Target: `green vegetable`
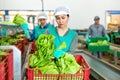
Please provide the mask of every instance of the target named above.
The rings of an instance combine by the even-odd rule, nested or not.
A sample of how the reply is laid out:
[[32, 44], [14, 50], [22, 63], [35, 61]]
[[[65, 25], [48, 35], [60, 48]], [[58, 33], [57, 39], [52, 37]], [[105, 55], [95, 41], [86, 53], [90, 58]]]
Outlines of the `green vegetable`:
[[99, 45], [101, 45], [103, 41], [98, 40], [97, 43]]
[[2, 51], [4, 50], [0, 50], [0, 58], [0, 62], [2, 62], [2, 56], [1, 55], [7, 55], [9, 53]]
[[16, 44], [19, 39], [20, 41], [20, 37], [12, 36], [6, 36], [0, 39], [0, 46], [11, 45], [15, 44], [15, 42]]
[[78, 72], [78, 71], [82, 69], [82, 67], [76, 62], [75, 57], [71, 54], [65, 53], [67, 54], [61, 55], [63, 56], [55, 61], [57, 62], [55, 62], [60, 72], [60, 74], [74, 74]]
[[[35, 68], [34, 71], [37, 74], [39, 70], [43, 73], [41, 74], [76, 74], [79, 70], [82, 71], [82, 67], [76, 62], [75, 57], [71, 54], [65, 53], [67, 54], [62, 55], [59, 59], [52, 60], [51, 58], [53, 57], [54, 50], [56, 50], [54, 46], [54, 39], [55, 37], [53, 35], [49, 34], [44, 34], [40, 35], [38, 39], [37, 38], [35, 45], [36, 43], [36, 46], [37, 50], [32, 54], [30, 56], [29, 63], [29, 67], [34, 68]], [[62, 49], [66, 48], [66, 43], [64, 42], [56, 49]], [[56, 80], [57, 78], [56, 76], [53, 80], [55, 79]]]
[[7, 55], [8, 53], [1, 50], [0, 51], [0, 55]]
[[55, 37], [53, 35], [49, 34], [41, 34], [38, 38], [36, 42], [36, 46], [39, 51], [40, 51], [39, 55], [43, 56], [44, 54], [44, 57], [48, 57], [48, 58], [54, 55], [53, 54], [53, 53], [55, 49], [54, 48], [54, 39]]
[[25, 19], [19, 14], [16, 14], [13, 20], [13, 24], [14, 23], [18, 25], [20, 25], [24, 23], [27, 23]]
[[96, 43], [91, 43], [88, 45], [93, 46], [98, 46], [98, 44]]
[[51, 62], [50, 62], [44, 66], [39, 68], [43, 75], [44, 74], [52, 74], [50, 73], [55, 74], [59, 74], [58, 68], [57, 67], [53, 61]]
[[102, 43], [102, 45], [109, 45], [109, 44], [105, 39]]
[[54, 38], [56, 38], [52, 35], [48, 34], [43, 34], [39, 36], [39, 37], [36, 41], [37, 52], [36, 50], [35, 53], [31, 55], [30, 54], [29, 66], [33, 68], [37, 68], [39, 70], [44, 74], [49, 74], [51, 71], [51, 69], [53, 74], [59, 73], [57, 70], [57, 68], [55, 64], [53, 64], [55, 63], [51, 61], [51, 59], [53, 55], [54, 49], [55, 51], [54, 46]]
[[105, 40], [104, 41], [100, 41], [99, 39], [99, 41], [88, 44], [91, 46], [104, 46], [109, 45], [109, 42]]

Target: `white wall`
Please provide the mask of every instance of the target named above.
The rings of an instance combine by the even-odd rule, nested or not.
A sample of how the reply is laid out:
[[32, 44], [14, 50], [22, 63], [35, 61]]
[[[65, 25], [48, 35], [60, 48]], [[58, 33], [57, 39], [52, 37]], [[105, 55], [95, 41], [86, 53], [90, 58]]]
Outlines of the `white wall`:
[[[105, 27], [105, 11], [108, 10], [120, 10], [120, 0], [43, 0], [44, 2], [45, 10], [53, 10], [59, 5], [66, 5], [70, 8], [71, 12], [71, 18], [70, 16], [69, 26], [72, 28], [77, 29], [81, 29], [88, 28], [91, 23], [92, 25], [93, 21], [93, 17], [97, 15], [101, 17], [101, 25], [102, 23]], [[0, 11], [1, 9], [16, 10], [41, 10], [41, 0], [0, 0]]]

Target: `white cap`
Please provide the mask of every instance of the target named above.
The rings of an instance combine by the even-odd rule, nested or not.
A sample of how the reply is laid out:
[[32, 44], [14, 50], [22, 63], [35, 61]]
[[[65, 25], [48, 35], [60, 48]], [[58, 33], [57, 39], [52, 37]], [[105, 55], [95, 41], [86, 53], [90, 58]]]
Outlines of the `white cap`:
[[59, 6], [61, 7], [57, 7], [54, 12], [54, 15], [57, 16], [57, 15], [66, 14], [70, 15], [70, 12], [69, 8], [68, 8], [65, 6]]
[[43, 12], [38, 15], [38, 19], [47, 19], [47, 14], [44, 12]]
[[95, 20], [99, 20], [101, 18], [99, 16], [95, 16], [94, 19]]

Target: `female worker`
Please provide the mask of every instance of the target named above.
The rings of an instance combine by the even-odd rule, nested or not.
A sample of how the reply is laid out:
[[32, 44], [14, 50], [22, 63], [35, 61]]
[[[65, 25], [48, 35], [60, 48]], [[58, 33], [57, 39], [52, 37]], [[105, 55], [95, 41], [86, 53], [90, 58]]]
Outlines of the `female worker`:
[[54, 35], [56, 37], [54, 41], [55, 45], [56, 48], [61, 45], [62, 42], [65, 42], [66, 44], [66, 48], [61, 50], [56, 50], [54, 53], [54, 57], [58, 58], [63, 54], [67, 52], [73, 53], [75, 51], [77, 44], [78, 40], [78, 36], [76, 32], [73, 30], [69, 29], [68, 24], [69, 19], [70, 15], [70, 12], [68, 8], [64, 6], [59, 6], [61, 7], [56, 8], [54, 14], [56, 21], [58, 25], [57, 27], [50, 31], [50, 33]]
[[31, 37], [30, 41], [31, 40], [32, 41], [38, 38], [40, 34], [43, 34], [47, 32], [47, 29], [48, 31], [51, 26], [52, 28], [52, 25], [48, 24], [47, 23], [47, 17], [46, 13], [43, 12], [39, 14], [38, 19], [38, 20], [40, 24], [36, 26], [35, 27], [32, 32]]

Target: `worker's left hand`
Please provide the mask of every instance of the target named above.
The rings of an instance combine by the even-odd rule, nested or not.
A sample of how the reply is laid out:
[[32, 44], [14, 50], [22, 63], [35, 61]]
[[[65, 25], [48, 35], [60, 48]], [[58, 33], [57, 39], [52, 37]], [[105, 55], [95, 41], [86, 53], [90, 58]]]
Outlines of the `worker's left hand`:
[[28, 29], [28, 25], [29, 24], [25, 23], [20, 25], [24, 32], [27, 38], [30, 38], [29, 30]]
[[107, 41], [110, 41], [110, 39], [108, 35], [106, 35]]
[[55, 50], [53, 55], [54, 55], [55, 58], [59, 58], [65, 53], [67, 53], [62, 50]]
[[88, 43], [91, 42], [91, 41], [88, 36], [86, 36], [86, 40]]

